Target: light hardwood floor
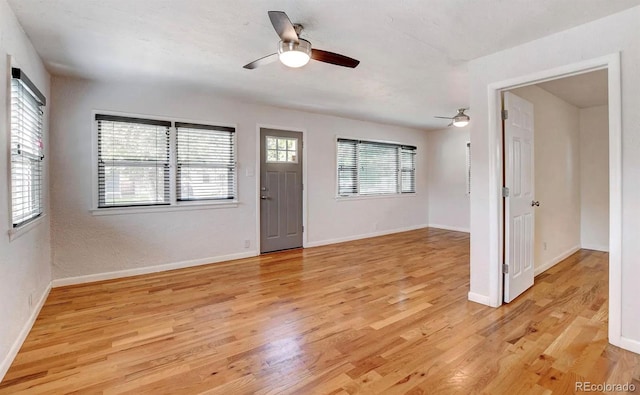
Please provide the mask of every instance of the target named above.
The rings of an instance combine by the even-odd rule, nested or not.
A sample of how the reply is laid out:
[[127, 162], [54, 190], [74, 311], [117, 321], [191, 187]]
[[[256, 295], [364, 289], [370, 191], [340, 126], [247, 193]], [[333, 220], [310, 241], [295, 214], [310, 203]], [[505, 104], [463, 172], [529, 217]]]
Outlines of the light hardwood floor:
[[494, 309], [467, 301], [469, 270], [469, 237], [464, 233], [426, 229], [323, 247], [270, 254], [256, 258], [90, 284], [53, 289], [32, 331], [0, 386], [0, 393], [211, 394], [272, 394], [289, 393], [350, 394], [354, 393], [415, 394], [491, 393], [496, 394], [572, 394], [577, 380], [595, 383], [634, 383], [640, 392], [639, 356], [607, 344], [607, 254], [583, 249], [537, 278], [535, 286], [509, 305]]

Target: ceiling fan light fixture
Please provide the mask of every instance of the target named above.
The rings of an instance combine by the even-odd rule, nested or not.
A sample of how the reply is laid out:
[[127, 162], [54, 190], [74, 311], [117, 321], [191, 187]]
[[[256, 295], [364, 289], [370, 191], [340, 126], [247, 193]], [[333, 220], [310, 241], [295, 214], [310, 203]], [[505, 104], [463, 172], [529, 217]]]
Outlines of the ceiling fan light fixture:
[[279, 60], [285, 65], [292, 68], [298, 68], [307, 64], [311, 57], [311, 43], [308, 41], [300, 38], [298, 43], [290, 42], [280, 41], [278, 45], [278, 52]]
[[465, 109], [459, 109], [457, 114], [453, 118], [453, 123], [452, 121], [453, 126], [458, 127], [463, 127], [468, 125], [470, 121], [470, 117], [468, 115], [464, 114]]

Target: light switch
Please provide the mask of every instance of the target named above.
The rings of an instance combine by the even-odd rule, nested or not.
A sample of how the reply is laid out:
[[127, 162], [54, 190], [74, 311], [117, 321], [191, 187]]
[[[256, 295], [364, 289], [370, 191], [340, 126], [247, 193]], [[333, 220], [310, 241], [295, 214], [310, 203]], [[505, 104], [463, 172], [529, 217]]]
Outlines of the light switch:
[[247, 177], [253, 177], [255, 173], [253, 168], [249, 167], [247, 167], [245, 172]]

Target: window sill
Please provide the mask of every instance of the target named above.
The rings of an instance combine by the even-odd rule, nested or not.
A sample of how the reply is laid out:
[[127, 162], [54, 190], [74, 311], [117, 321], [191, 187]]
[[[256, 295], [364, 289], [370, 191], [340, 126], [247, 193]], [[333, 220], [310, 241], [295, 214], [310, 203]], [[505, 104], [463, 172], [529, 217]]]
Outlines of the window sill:
[[238, 207], [239, 202], [234, 200], [235, 201], [221, 202], [197, 202], [174, 204], [176, 205], [158, 206], [130, 207], [112, 208], [95, 208], [90, 210], [91, 214], [95, 216], [133, 214], [139, 214], [165, 212], [179, 211], [200, 210], [232, 208]]
[[392, 194], [370, 195], [366, 195], [344, 196], [338, 196], [334, 199], [339, 202], [348, 201], [366, 200], [387, 199], [418, 197], [418, 193], [405, 193], [403, 194]]
[[8, 232], [10, 242], [16, 239], [27, 233], [42, 223], [47, 215], [44, 213], [36, 219], [23, 225], [16, 228], [11, 228]]

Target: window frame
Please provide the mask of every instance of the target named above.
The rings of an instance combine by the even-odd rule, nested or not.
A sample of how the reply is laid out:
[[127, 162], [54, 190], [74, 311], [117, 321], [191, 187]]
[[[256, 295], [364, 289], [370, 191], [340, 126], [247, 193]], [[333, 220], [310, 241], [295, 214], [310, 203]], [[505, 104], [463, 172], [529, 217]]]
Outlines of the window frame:
[[[274, 150], [268, 148], [268, 144], [265, 140], [265, 153], [264, 151], [265, 159], [265, 163], [270, 164], [299, 164], [299, 159], [300, 142], [298, 138], [290, 137], [266, 136], [265, 135], [265, 139], [270, 139], [268, 138], [276, 139], [276, 143], [280, 139], [287, 141], [293, 140], [296, 142], [295, 155], [295, 161], [287, 161], [289, 160], [281, 161], [277, 160], [273, 161], [268, 159], [268, 152]], [[288, 144], [284, 151], [277, 148], [275, 149], [276, 153], [281, 152], [285, 152], [285, 155], [292, 151], [288, 149]]]
[[[139, 202], [133, 201], [123, 204], [119, 204], [107, 203], [107, 198], [98, 202], [98, 209], [158, 206], [164, 206], [169, 205], [171, 200], [170, 187], [170, 168], [171, 162], [170, 158], [171, 146], [170, 147], [171, 139], [170, 132], [171, 122], [164, 120], [156, 120], [137, 117], [125, 117], [102, 114], [98, 114], [93, 118], [97, 125], [99, 121], [106, 122], [112, 122], [129, 125], [142, 125], [147, 128], [162, 128], [159, 132], [165, 142], [161, 145], [166, 146], [166, 152], [161, 151], [161, 156], [154, 160], [134, 158], [115, 160], [111, 160], [111, 167], [116, 168], [141, 168], [154, 167], [157, 169], [162, 168], [162, 179], [168, 181], [169, 191], [164, 187], [163, 202], [143, 201]], [[100, 182], [100, 157], [99, 153], [97, 159], [98, 165], [98, 182]], [[106, 171], [107, 163], [103, 163], [103, 172]], [[100, 199], [100, 188], [98, 188], [98, 196]], [[98, 137], [98, 147], [100, 143], [100, 139]], [[163, 164], [158, 167], [158, 163]]]
[[[416, 184], [417, 160], [416, 162], [417, 154], [417, 147], [413, 147], [413, 149], [408, 149], [406, 145], [398, 147], [398, 166], [399, 170], [398, 187], [400, 194], [416, 194]], [[405, 192], [403, 190], [404, 186], [402, 182], [402, 178], [405, 172], [413, 173], [413, 191], [409, 191]], [[412, 163], [413, 167], [407, 171], [403, 165], [403, 155], [407, 153], [412, 156]]]
[[[47, 100], [44, 95], [28, 77], [21, 68], [12, 65], [10, 68], [10, 73], [7, 86], [7, 105], [8, 113], [7, 122], [8, 180], [7, 184], [9, 201], [8, 207], [9, 211], [8, 221], [9, 229], [8, 233], [10, 242], [32, 229], [41, 222], [43, 218], [47, 216], [48, 182], [47, 149], [47, 141], [46, 126], [47, 122], [46, 111]], [[40, 149], [40, 192], [38, 205], [39, 212], [35, 215], [28, 218], [17, 223], [14, 223], [13, 191], [13, 165], [12, 161], [13, 153], [12, 149], [13, 135], [12, 119], [13, 111], [13, 97], [12, 93], [14, 80], [16, 81], [26, 93], [30, 95], [37, 104], [37, 110], [40, 116], [40, 127], [37, 133], [42, 145]]]
[[[402, 168], [401, 157], [404, 147], [414, 147], [416, 156], [418, 147], [410, 144], [404, 144], [396, 141], [378, 140], [373, 139], [349, 137], [341, 135], [335, 135], [335, 165], [334, 169], [335, 183], [335, 199], [339, 201], [344, 200], [358, 200], [388, 198], [413, 197], [418, 196], [417, 185], [417, 157], [415, 161], [414, 174], [415, 191], [411, 192], [402, 192]], [[339, 140], [350, 140], [360, 142], [377, 144], [394, 145], [397, 153], [398, 171], [398, 177], [396, 187], [396, 192], [390, 193], [362, 194], [361, 192], [359, 163], [360, 161], [360, 144], [356, 144], [356, 187], [357, 193], [353, 194], [341, 195], [339, 192]]]
[[[238, 174], [237, 169], [238, 165], [237, 156], [237, 131], [235, 127], [219, 125], [188, 123], [177, 121], [172, 121], [173, 125], [173, 132], [175, 138], [169, 142], [175, 145], [173, 152], [175, 156], [175, 161], [170, 163], [175, 165], [175, 183], [171, 183], [175, 188], [175, 200], [178, 205], [188, 203], [199, 202], [205, 204], [208, 202], [221, 202], [219, 203], [237, 202], [238, 186]], [[233, 197], [219, 198], [213, 198], [209, 197], [205, 198], [179, 199], [178, 188], [179, 183], [178, 170], [181, 167], [189, 168], [190, 161], [180, 161], [178, 157], [178, 128], [188, 129], [198, 129], [216, 132], [227, 132], [232, 133], [232, 140], [231, 144], [234, 162], [232, 171], [233, 177], [233, 184], [232, 193]], [[220, 169], [228, 169], [228, 167], [217, 164], [207, 163], [209, 164], [201, 164], [201, 168]], [[234, 131], [225, 130], [232, 128]]]
[[[189, 210], [235, 208], [239, 206], [238, 187], [238, 169], [239, 165], [237, 148], [238, 132], [237, 124], [232, 124], [223, 122], [198, 120], [167, 116], [160, 116], [143, 114], [119, 112], [106, 110], [92, 110], [91, 114], [92, 146], [91, 154], [92, 162], [92, 198], [89, 211], [95, 216], [163, 212]], [[171, 122], [169, 141], [169, 204], [140, 206], [114, 207], [99, 208], [98, 153], [98, 129], [96, 115], [102, 115], [132, 118], [141, 118], [150, 120], [165, 121]], [[177, 136], [175, 123], [207, 125], [214, 127], [234, 128], [234, 141], [233, 152], [235, 160], [234, 172], [235, 186], [234, 199], [218, 200], [199, 200], [181, 201], [177, 200], [177, 151], [176, 142]]]

